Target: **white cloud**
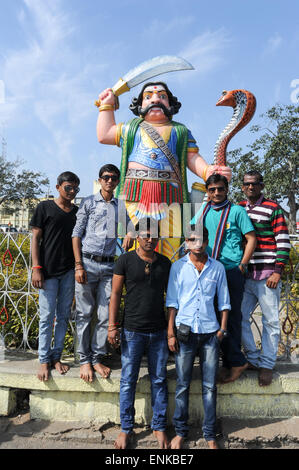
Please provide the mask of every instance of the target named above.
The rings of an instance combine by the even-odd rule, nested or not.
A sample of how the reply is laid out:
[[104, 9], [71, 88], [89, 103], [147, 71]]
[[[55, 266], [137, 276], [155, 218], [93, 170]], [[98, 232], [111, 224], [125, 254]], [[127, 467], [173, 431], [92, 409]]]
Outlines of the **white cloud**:
[[175, 17], [166, 22], [161, 20], [156, 19], [152, 20], [150, 24], [144, 30], [144, 36], [149, 37], [155, 38], [160, 37], [163, 35], [168, 35], [173, 32], [177, 33], [182, 30], [194, 23], [195, 19], [193, 16], [181, 17]]
[[[71, 164], [72, 151], [79, 128], [84, 119], [91, 116], [95, 111], [93, 104], [95, 98], [91, 85], [94, 85], [91, 76], [101, 77], [107, 66], [103, 64], [89, 62], [87, 66], [81, 66], [81, 57], [72, 44], [71, 40], [76, 27], [75, 19], [65, 14], [59, 0], [24, 0], [17, 16], [24, 35], [24, 43], [21, 49], [8, 51], [3, 61], [3, 77], [7, 92], [5, 104], [1, 106], [0, 119], [5, 118], [8, 124], [12, 123], [15, 128], [20, 128], [29, 118], [35, 125], [42, 125], [47, 130], [51, 144], [41, 143], [45, 147], [39, 151], [46, 157]], [[44, 155], [47, 151], [51, 151], [50, 155]]]
[[42, 42], [46, 48], [52, 49], [62, 40], [71, 34], [74, 30], [73, 24], [69, 22], [69, 17], [62, 12], [60, 0], [43, 0], [42, 2], [39, 0], [23, 0], [33, 18], [37, 30]]
[[226, 60], [223, 51], [231, 43], [231, 39], [225, 29], [221, 29], [213, 32], [209, 31], [196, 36], [177, 54], [189, 61], [194, 66], [196, 74], [202, 75], [207, 73], [224, 62]]
[[277, 33], [275, 35], [271, 36], [268, 40], [266, 45], [263, 51], [263, 55], [268, 54], [272, 54], [276, 52], [279, 49], [283, 42], [283, 38]]

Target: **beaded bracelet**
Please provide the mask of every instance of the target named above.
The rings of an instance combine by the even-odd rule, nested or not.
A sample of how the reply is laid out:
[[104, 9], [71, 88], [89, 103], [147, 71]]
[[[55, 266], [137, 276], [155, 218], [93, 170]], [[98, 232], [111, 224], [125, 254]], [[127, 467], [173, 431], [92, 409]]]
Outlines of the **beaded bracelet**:
[[33, 265], [32, 269], [42, 269], [42, 266], [38, 265], [34, 266]]

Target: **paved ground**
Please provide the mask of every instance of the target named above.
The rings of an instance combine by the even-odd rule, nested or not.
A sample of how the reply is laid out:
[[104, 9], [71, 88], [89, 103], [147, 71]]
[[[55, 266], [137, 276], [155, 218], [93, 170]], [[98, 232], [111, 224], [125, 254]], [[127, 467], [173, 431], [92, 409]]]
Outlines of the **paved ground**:
[[[110, 423], [94, 425], [81, 422], [50, 422], [39, 420], [31, 420], [28, 411], [24, 409], [9, 417], [0, 417], [0, 449], [113, 449], [113, 443], [121, 428]], [[299, 449], [299, 417], [285, 419], [253, 419], [248, 421], [226, 418], [218, 419], [219, 439], [221, 449]], [[159, 449], [149, 427], [136, 427], [130, 446], [131, 449]], [[188, 449], [203, 449], [207, 448], [200, 429], [192, 428], [190, 432], [189, 438], [184, 447]], [[174, 435], [171, 427], [168, 432], [170, 438]]]
[[[83, 450], [96, 449], [114, 449], [113, 444], [120, 430], [119, 426], [110, 423], [94, 424], [79, 422], [52, 422], [30, 419], [29, 408], [29, 392], [25, 390], [18, 390], [18, 411], [9, 417], [0, 416], [0, 450], [19, 449], [79, 449]], [[281, 419], [259, 419], [241, 420], [229, 418], [219, 418], [218, 423], [218, 438], [221, 449], [299, 449], [299, 417]], [[147, 427], [136, 427], [130, 445], [130, 449], [159, 449], [153, 436], [151, 430]], [[198, 428], [191, 428], [189, 438], [185, 445], [185, 449], [206, 449], [207, 447], [202, 435], [199, 422]], [[298, 366], [280, 364], [280, 372], [291, 376], [298, 373]], [[30, 366], [31, 354], [27, 361], [22, 361], [22, 368], [23, 372]], [[11, 365], [11, 361], [1, 363], [2, 370]], [[169, 437], [173, 437], [173, 429], [169, 428], [168, 433]], [[77, 377], [79, 368], [74, 368], [73, 372]]]

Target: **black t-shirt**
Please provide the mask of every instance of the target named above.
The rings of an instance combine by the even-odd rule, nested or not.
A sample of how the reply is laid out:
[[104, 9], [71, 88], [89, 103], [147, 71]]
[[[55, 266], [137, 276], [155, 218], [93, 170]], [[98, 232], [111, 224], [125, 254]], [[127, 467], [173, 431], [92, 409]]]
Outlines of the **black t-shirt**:
[[125, 284], [126, 290], [123, 326], [130, 331], [149, 332], [154, 332], [165, 328], [167, 324], [164, 308], [164, 292], [166, 291], [171, 263], [169, 259], [161, 254], [157, 253], [157, 259], [150, 265], [150, 273], [146, 274], [145, 270], [146, 264], [138, 255], [135, 251], [131, 251], [120, 256], [117, 261], [114, 268], [114, 274], [125, 276]]
[[38, 204], [30, 222], [31, 226], [42, 229], [42, 238], [40, 248], [40, 261], [43, 268], [43, 272], [45, 279], [59, 276], [74, 268], [74, 257], [72, 247], [72, 232], [76, 222], [76, 214], [78, 207], [74, 205], [70, 212], [66, 212], [59, 207], [53, 200], [46, 200]]

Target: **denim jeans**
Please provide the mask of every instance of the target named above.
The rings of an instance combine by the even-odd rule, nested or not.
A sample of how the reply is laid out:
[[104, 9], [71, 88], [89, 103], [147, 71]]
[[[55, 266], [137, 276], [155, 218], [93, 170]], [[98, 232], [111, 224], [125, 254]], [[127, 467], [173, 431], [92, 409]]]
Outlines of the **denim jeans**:
[[179, 347], [179, 352], [175, 354], [176, 368], [177, 378], [175, 400], [175, 410], [173, 418], [173, 422], [177, 436], [186, 437], [188, 433], [189, 403], [189, 391], [192, 375], [194, 360], [197, 353], [199, 353], [202, 381], [202, 395], [204, 411], [203, 430], [203, 435], [206, 440], [215, 440], [216, 434], [216, 404], [217, 392], [216, 381], [218, 369], [219, 355], [219, 341], [215, 333], [201, 334], [196, 334], [191, 332], [189, 340], [187, 344], [180, 342]]
[[[245, 288], [242, 305], [242, 341], [247, 358], [250, 363], [258, 367], [273, 369], [276, 361], [278, 346], [280, 336], [279, 305], [281, 286], [281, 281], [275, 289], [266, 286], [267, 279], [257, 281], [250, 279], [246, 279]], [[251, 313], [258, 302], [262, 311], [262, 325], [263, 323], [261, 350], [257, 349], [251, 328], [250, 319]]]
[[[114, 263], [100, 263], [83, 257], [83, 262], [87, 275], [87, 284], [83, 284], [75, 283], [76, 311], [76, 327], [78, 342], [78, 352], [80, 356], [80, 364], [84, 364], [89, 363], [94, 364], [101, 362], [101, 358], [107, 353], [107, 348], [106, 344], [108, 328], [108, 311], [111, 292], [111, 288]], [[96, 310], [96, 322], [92, 335], [91, 331], [91, 326], [94, 310]]]
[[167, 360], [169, 355], [165, 329], [152, 333], [143, 333], [130, 331], [123, 329], [121, 337], [121, 357], [122, 365], [120, 385], [120, 414], [122, 431], [128, 433], [133, 429], [135, 412], [134, 406], [136, 386], [138, 378], [142, 356], [146, 352], [148, 363], [148, 369], [151, 386], [151, 403], [153, 411], [151, 426], [153, 430], [165, 431], [167, 423], [167, 410], [168, 400], [167, 377]]
[[[242, 341], [241, 340], [242, 317], [241, 306], [243, 297], [245, 281], [244, 275], [243, 275], [238, 267], [226, 271], [227, 280], [230, 298], [231, 308], [229, 312], [227, 326], [228, 336], [221, 341], [221, 348], [223, 355], [223, 366], [227, 368], [243, 366], [247, 361], [241, 350]], [[220, 317], [218, 322], [221, 322]]]
[[[60, 359], [62, 352], [66, 333], [71, 312], [71, 308], [74, 297], [74, 270], [70, 270], [62, 276], [46, 279], [44, 283], [44, 288], [39, 290], [39, 307], [40, 311], [39, 330], [39, 345], [38, 349], [39, 355], [39, 359], [41, 363], [50, 363]], [[54, 332], [54, 341], [53, 346], [51, 348], [54, 318], [55, 319]]]

